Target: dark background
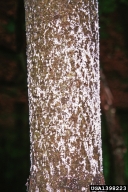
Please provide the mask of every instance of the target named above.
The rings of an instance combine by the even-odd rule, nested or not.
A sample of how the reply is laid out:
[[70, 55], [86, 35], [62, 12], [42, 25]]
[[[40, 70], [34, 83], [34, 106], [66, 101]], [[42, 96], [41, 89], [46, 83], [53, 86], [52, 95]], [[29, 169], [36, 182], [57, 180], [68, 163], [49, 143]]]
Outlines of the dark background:
[[[30, 165], [29, 156], [29, 133], [28, 110], [27, 85], [26, 54], [25, 20], [24, 5], [23, 0], [0, 0], [0, 166], [0, 183], [1, 181], [0, 191], [9, 192], [7, 191], [16, 192], [25, 192], [26, 190], [25, 184], [29, 175], [29, 169]], [[127, 0], [99, 0], [100, 30], [100, 64], [106, 79], [107, 85], [113, 96], [113, 108], [116, 109], [116, 116], [118, 124], [122, 130], [121, 134], [124, 142], [124, 145], [122, 149], [124, 152], [123, 158], [120, 163], [124, 164], [124, 183], [128, 185], [128, 151], [127, 153], [128, 145], [128, 4]], [[102, 105], [102, 128], [103, 150], [103, 161], [106, 184], [116, 184], [115, 177], [113, 172], [114, 158], [111, 146], [110, 137], [103, 102]], [[103, 99], [104, 95], [102, 92], [101, 96]]]

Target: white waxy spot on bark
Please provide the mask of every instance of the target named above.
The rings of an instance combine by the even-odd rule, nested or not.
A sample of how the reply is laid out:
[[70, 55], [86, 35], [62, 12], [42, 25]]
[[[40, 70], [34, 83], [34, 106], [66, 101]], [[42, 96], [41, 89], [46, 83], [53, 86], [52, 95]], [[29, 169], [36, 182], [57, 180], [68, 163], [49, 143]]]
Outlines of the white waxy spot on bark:
[[[73, 177], [77, 177], [78, 171], [75, 170], [81, 170], [85, 178], [90, 173], [94, 175], [98, 172], [102, 172], [102, 162], [100, 113], [99, 82], [99, 54], [98, 19], [94, 19], [94, 14], [90, 13], [91, 8], [89, 4], [85, 5], [85, 1], [80, 1], [81, 5], [77, 4], [72, 8], [72, 13], [68, 16], [68, 12], [63, 14], [61, 19], [61, 14], [57, 13], [55, 19], [53, 15], [50, 20], [48, 17], [55, 14], [49, 9], [50, 5], [49, 5], [45, 14], [40, 9], [40, 5], [38, 8], [42, 22], [39, 24], [36, 20], [36, 15], [38, 12], [33, 8], [37, 1], [33, 1], [30, 10], [30, 15], [28, 19], [32, 19], [33, 23], [27, 26], [27, 35], [28, 47], [27, 51], [28, 61], [28, 85], [29, 107], [30, 136], [31, 144], [31, 175], [41, 171], [45, 181], [46, 190], [49, 192], [53, 192], [53, 188], [51, 182], [54, 178], [56, 173], [59, 177], [63, 176], [68, 178]], [[94, 155], [94, 147], [97, 150], [99, 158], [99, 165], [98, 160]], [[97, 2], [92, 1], [95, 5], [95, 14], [98, 14]], [[51, 15], [46, 16], [47, 11], [51, 11]], [[87, 189], [83, 186], [80, 191], [84, 191]], [[67, 1], [69, 5], [72, 1]], [[39, 191], [38, 186], [35, 191]], [[93, 23], [94, 31], [92, 27], [92, 21]], [[58, 180], [53, 182], [57, 184]], [[30, 17], [32, 13], [34, 17]]]

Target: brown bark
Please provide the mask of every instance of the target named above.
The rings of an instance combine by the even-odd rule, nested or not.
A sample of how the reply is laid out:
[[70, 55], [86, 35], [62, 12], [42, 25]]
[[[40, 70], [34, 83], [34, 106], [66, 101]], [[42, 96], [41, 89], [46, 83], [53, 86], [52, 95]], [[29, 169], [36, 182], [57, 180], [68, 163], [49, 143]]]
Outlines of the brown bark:
[[51, 192], [56, 191], [60, 192], [73, 191], [89, 191], [89, 184], [104, 184], [104, 180], [102, 174], [102, 162], [101, 139], [100, 112], [99, 76], [99, 37], [98, 14], [97, 0], [79, 0], [75, 1], [67, 0], [49, 0], [39, 1], [26, 0], [25, 4], [26, 12], [27, 49], [28, 65], [28, 83], [30, 122], [31, 157], [30, 181], [29, 192]]

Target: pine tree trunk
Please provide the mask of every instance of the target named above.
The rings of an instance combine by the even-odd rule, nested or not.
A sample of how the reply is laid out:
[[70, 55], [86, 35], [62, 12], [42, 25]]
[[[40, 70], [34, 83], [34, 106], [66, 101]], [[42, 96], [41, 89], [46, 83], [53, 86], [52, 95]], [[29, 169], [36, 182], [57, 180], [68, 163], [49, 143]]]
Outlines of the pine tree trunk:
[[98, 13], [98, 5], [97, 0], [25, 0], [26, 20], [27, 54], [28, 62], [28, 85], [29, 107], [30, 136], [31, 148], [31, 160], [30, 179], [29, 192], [48, 192], [89, 191], [89, 184], [104, 184], [102, 172], [101, 128], [100, 115], [99, 58], [99, 36]]

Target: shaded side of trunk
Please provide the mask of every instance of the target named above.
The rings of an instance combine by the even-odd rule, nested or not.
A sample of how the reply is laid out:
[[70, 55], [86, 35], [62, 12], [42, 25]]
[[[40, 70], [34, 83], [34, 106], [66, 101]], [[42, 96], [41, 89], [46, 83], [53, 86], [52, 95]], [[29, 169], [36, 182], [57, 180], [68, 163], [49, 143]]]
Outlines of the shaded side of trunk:
[[31, 152], [31, 158], [30, 181], [29, 192], [33, 192], [74, 191], [89, 191], [89, 184], [103, 184], [102, 167], [101, 134], [100, 109], [99, 76], [99, 33], [97, 0], [49, 0], [26, 0], [25, 4], [26, 12], [27, 47], [28, 67], [28, 83], [30, 126]]

